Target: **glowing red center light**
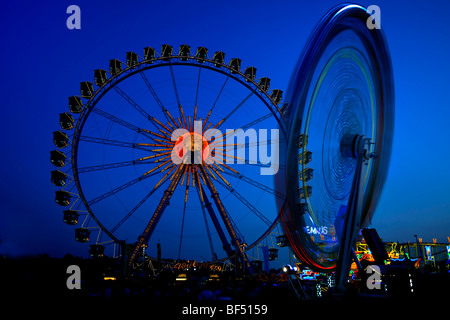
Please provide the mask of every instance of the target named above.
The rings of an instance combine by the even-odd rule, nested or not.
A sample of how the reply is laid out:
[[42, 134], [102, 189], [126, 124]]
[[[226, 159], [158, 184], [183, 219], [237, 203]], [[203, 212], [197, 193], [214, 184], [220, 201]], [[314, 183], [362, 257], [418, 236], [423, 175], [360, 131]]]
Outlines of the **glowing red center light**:
[[[201, 154], [202, 163], [208, 160], [210, 156], [210, 150], [208, 142], [202, 134], [195, 132], [188, 132], [178, 137], [173, 149], [172, 154], [177, 157], [182, 161], [187, 164], [201, 163], [199, 162], [200, 152]], [[185, 152], [191, 151], [191, 157], [185, 157]]]

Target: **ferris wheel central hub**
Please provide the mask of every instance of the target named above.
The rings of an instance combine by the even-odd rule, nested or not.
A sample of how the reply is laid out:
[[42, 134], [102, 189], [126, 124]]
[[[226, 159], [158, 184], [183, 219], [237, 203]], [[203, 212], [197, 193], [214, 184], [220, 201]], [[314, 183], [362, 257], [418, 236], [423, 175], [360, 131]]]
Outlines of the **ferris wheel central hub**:
[[363, 155], [366, 159], [371, 158], [376, 158], [376, 153], [368, 153], [369, 147], [370, 144], [374, 144], [370, 140], [363, 135], [353, 134], [347, 134], [343, 136], [340, 145], [340, 150], [343, 156], [350, 158], [358, 159], [359, 154], [364, 153]]
[[172, 153], [184, 164], [201, 164], [206, 161], [207, 162], [210, 155], [210, 151], [209, 144], [205, 137], [201, 134], [197, 132], [187, 132], [182, 135], [180, 135], [176, 142]]
[[360, 151], [364, 148], [364, 144], [365, 140], [363, 135], [353, 134], [347, 134], [342, 137], [342, 139], [340, 143], [340, 150], [343, 156], [350, 158], [357, 158]]
[[347, 134], [343, 136], [340, 145], [340, 150], [343, 156], [348, 158], [352, 158], [357, 159], [360, 154], [363, 153], [363, 157], [367, 160], [370, 159], [374, 159], [378, 157], [376, 153], [372, 152], [369, 152], [370, 146], [371, 144], [375, 144], [371, 140], [363, 135], [353, 134]]

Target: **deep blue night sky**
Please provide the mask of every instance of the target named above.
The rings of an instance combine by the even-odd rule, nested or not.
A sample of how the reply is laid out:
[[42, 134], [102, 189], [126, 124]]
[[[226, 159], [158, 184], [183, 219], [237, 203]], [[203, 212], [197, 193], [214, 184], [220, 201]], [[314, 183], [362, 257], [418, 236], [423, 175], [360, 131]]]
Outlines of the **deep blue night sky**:
[[[33, 254], [48, 253], [52, 256], [61, 256], [68, 252], [77, 255], [86, 255], [87, 247], [74, 242], [72, 228], [62, 222], [61, 209], [54, 201], [54, 187], [50, 182], [50, 171], [54, 169], [49, 160], [49, 151], [54, 149], [51, 132], [58, 130], [58, 114], [67, 110], [67, 97], [78, 93], [80, 81], [93, 81], [93, 69], [106, 68], [109, 59], [119, 57], [124, 60], [125, 52], [132, 50], [138, 52], [148, 45], [159, 49], [161, 44], [170, 43], [176, 48], [186, 42], [192, 47], [207, 46], [211, 52], [221, 50], [257, 67], [259, 75], [266, 75], [272, 79], [273, 86], [285, 90], [301, 51], [315, 25], [326, 12], [341, 1], [276, 1], [254, 0], [238, 1], [85, 1], [21, 1], [2, 5], [0, 21], [1, 39], [0, 60], [2, 65], [0, 79], [2, 114], [0, 118], [2, 155], [0, 159], [0, 254]], [[381, 26], [384, 31], [390, 48], [394, 71], [396, 105], [393, 149], [388, 177], [372, 224], [385, 241], [413, 241], [415, 233], [428, 242], [435, 238], [444, 243], [450, 235], [449, 157], [450, 117], [450, 38], [448, 28], [449, 1], [363, 1], [361, 5], [377, 4], [381, 9]], [[66, 25], [66, 9], [71, 3], [81, 7], [81, 30], [67, 30]]]

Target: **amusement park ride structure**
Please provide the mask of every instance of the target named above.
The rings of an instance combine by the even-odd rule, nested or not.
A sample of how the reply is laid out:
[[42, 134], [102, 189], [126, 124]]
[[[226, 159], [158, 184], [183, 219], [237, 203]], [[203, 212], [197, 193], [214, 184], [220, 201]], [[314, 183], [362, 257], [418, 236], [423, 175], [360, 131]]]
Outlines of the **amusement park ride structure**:
[[[103, 234], [108, 236], [124, 257], [125, 253], [124, 240], [116, 236], [116, 231], [129, 220], [160, 187], [169, 183], [147, 224], [129, 255], [127, 264], [131, 265], [149, 241], [174, 195], [176, 188], [185, 185], [178, 259], [180, 255], [190, 186], [196, 189], [202, 212], [213, 259], [217, 259], [206, 215], [207, 211], [226, 254], [221, 260], [239, 257], [245, 270], [251, 271], [252, 267], [245, 252], [255, 246], [271, 233], [278, 223], [279, 215], [274, 211], [267, 213], [250, 201], [250, 197], [242, 195], [237, 187], [223, 176], [231, 176], [235, 184], [243, 182], [256, 189], [277, 196], [278, 192], [266, 183], [233, 168], [228, 159], [239, 161], [243, 166], [262, 167], [267, 165], [240, 158], [234, 154], [234, 149], [244, 149], [248, 153], [260, 143], [241, 141], [229, 143], [228, 135], [233, 139], [234, 132], [221, 133], [218, 128], [231, 117], [244, 118], [240, 113], [247, 112], [245, 105], [251, 102], [253, 107], [263, 110], [262, 115], [240, 127], [242, 130], [272, 121], [273, 126], [283, 128], [284, 120], [281, 108], [282, 91], [277, 89], [269, 91], [270, 79], [265, 77], [256, 79], [256, 68], [248, 67], [242, 72], [240, 58], [232, 59], [228, 65], [224, 60], [225, 54], [219, 50], [210, 58], [206, 47], [198, 47], [196, 54], [192, 54], [189, 45], [181, 45], [177, 54], [170, 45], [162, 45], [161, 54], [151, 47], [144, 48], [144, 59], [133, 52], [127, 52], [127, 62], [123, 63], [116, 59], [110, 60], [109, 79], [107, 70], [98, 69], [94, 71], [96, 90], [92, 82], [81, 82], [80, 87], [81, 96], [68, 97], [70, 113], [60, 113], [60, 124], [63, 131], [54, 131], [54, 142], [58, 149], [51, 152], [51, 163], [60, 168], [68, 168], [65, 172], [58, 170], [52, 171], [52, 182], [63, 189], [56, 191], [56, 202], [71, 209], [64, 211], [64, 222], [73, 225], [77, 224], [80, 215], [86, 215], [82, 227], [75, 230], [76, 241], [88, 242], [91, 230], [98, 230], [97, 243], [90, 246], [91, 255], [102, 255], [105, 248], [101, 239]], [[98, 213], [93, 209], [94, 205], [116, 196], [149, 178], [159, 176], [152, 187], [147, 187], [146, 195], [112, 227], [106, 227], [102, 219], [111, 219], [105, 214]], [[81, 176], [94, 172], [111, 171], [126, 167], [135, 167], [139, 165], [154, 166], [140, 174], [135, 178], [94, 198], [88, 198], [85, 190], [91, 188]], [[130, 160], [85, 166], [80, 165], [83, 155], [79, 148], [83, 144], [99, 144], [104, 148], [120, 148], [144, 151], [145, 155]], [[223, 193], [233, 194], [260, 222], [254, 226], [258, 234], [248, 246], [242, 234], [223, 200]], [[137, 125], [126, 118], [117, 116], [98, 105], [111, 89], [119, 94], [146, 121], [145, 125]], [[157, 106], [154, 111], [148, 111], [120, 87], [123, 81], [139, 74]], [[154, 71], [157, 76], [156, 69], [165, 69], [173, 88], [172, 97], [176, 98], [175, 103], [165, 103], [150, 81], [147, 70]], [[247, 91], [234, 107], [219, 111], [217, 107], [220, 98]], [[223, 82], [219, 90], [208, 102], [209, 110], [201, 105], [201, 91], [211, 91], [210, 80]], [[86, 124], [90, 122], [106, 121], [105, 130], [100, 129], [102, 137], [93, 136]], [[195, 100], [182, 105], [182, 94], [194, 82]], [[115, 127], [132, 134], [122, 135], [122, 139], [110, 138]], [[193, 81], [184, 83], [188, 70]], [[199, 113], [208, 110], [203, 121]], [[215, 210], [208, 198], [209, 193], [215, 205]], [[162, 87], [162, 94], [167, 94], [167, 88]], [[95, 158], [95, 149], [88, 157]], [[268, 139], [262, 144], [272, 144]], [[100, 184], [95, 180], [88, 183]], [[220, 195], [217, 186], [222, 187]]]
[[[196, 188], [204, 219], [213, 260], [224, 261], [238, 257], [244, 270], [252, 273], [252, 264], [246, 253], [271, 234], [280, 221], [291, 250], [305, 265], [322, 272], [336, 271], [336, 283], [342, 287], [348, 277], [358, 232], [370, 223], [385, 180], [391, 151], [394, 116], [394, 96], [392, 68], [387, 45], [381, 28], [368, 28], [367, 21], [371, 17], [365, 8], [355, 5], [342, 5], [333, 9], [322, 19], [309, 39], [292, 77], [284, 104], [280, 89], [270, 90], [270, 78], [257, 79], [255, 67], [241, 68], [241, 59], [235, 58], [226, 64], [224, 52], [218, 51], [210, 58], [206, 47], [199, 47], [194, 55], [189, 45], [181, 45], [177, 54], [170, 45], [163, 45], [160, 54], [151, 47], [145, 47], [143, 59], [136, 52], [127, 52], [125, 64], [116, 59], [110, 60], [109, 70], [98, 69], [94, 71], [94, 83], [86, 81], [80, 84], [80, 96], [69, 96], [69, 112], [59, 114], [62, 131], [54, 131], [54, 142], [58, 150], [51, 151], [50, 160], [59, 169], [51, 172], [53, 184], [63, 189], [56, 191], [56, 203], [71, 208], [64, 211], [64, 221], [71, 225], [77, 224], [80, 214], [85, 216], [82, 227], [75, 230], [76, 241], [88, 242], [91, 230], [99, 230], [96, 243], [90, 246], [92, 255], [103, 255], [105, 243], [119, 244], [121, 257], [125, 257], [124, 238], [120, 238], [117, 231], [164, 185], [169, 183], [142, 232], [137, 234], [137, 241], [129, 254], [127, 265], [131, 265], [154, 234], [171, 201], [176, 202], [176, 188], [185, 185], [181, 198], [181, 228], [178, 252], [180, 258], [189, 187]], [[240, 127], [244, 130], [263, 123], [278, 127], [280, 134], [280, 170], [275, 176], [272, 186], [229, 165], [207, 160], [217, 155], [209, 129], [217, 129], [232, 117], [243, 117], [249, 108], [244, 107], [252, 97], [262, 106], [258, 109], [252, 107], [251, 112], [266, 110]], [[135, 169], [141, 165], [154, 166], [140, 172], [135, 179], [104, 191], [100, 196], [88, 198], [86, 190], [92, 190], [81, 176], [93, 172], [113, 171], [127, 166]], [[110, 215], [97, 213], [98, 203], [119, 195], [134, 185], [142, 185], [147, 188], [140, 201], [113, 223]], [[99, 145], [103, 148], [130, 149], [144, 154], [136, 158], [81, 166], [81, 144]], [[257, 228], [258, 235], [247, 245], [233, 210], [227, 210], [228, 194], [235, 196], [261, 225]], [[245, 182], [260, 193], [265, 192], [275, 197], [278, 207], [269, 213], [257, 208], [250, 198], [238, 192], [235, 183]], [[157, 108], [150, 111], [118, 85], [139, 75]], [[118, 93], [142, 121], [132, 122], [122, 110], [118, 115], [99, 106], [109, 91]], [[246, 93], [236, 103], [218, 112], [215, 106], [232, 82]], [[225, 150], [220, 156], [243, 161], [245, 167], [264, 166], [235, 156], [229, 149], [233, 147], [251, 149], [251, 143], [229, 144], [228, 140], [215, 143]], [[218, 92], [206, 103], [199, 98], [199, 91], [211, 90], [209, 82], [203, 80], [209, 72], [223, 77]], [[162, 73], [155, 73], [156, 69], [164, 69], [171, 87], [172, 103], [162, 99], [155, 88]], [[225, 252], [221, 258], [217, 258], [207, 220], [206, 211]], [[185, 75], [176, 77], [188, 69], [195, 75], [189, 85], [182, 86]], [[182, 89], [194, 92], [194, 98], [184, 103]], [[109, 133], [118, 128], [123, 133], [120, 140]], [[158, 179], [149, 186], [144, 183], [151, 177]], [[235, 184], [225, 179], [224, 174], [233, 177]], [[173, 139], [173, 131], [183, 131]], [[155, 72], [154, 77], [148, 78], [149, 71]], [[97, 137], [91, 133], [96, 130], [101, 132]], [[110, 240], [100, 240], [105, 234]], [[271, 143], [258, 141], [257, 145]], [[215, 206], [208, 199], [209, 194]]]
[[[320, 22], [308, 41], [292, 77], [287, 97], [289, 104], [287, 117], [289, 121], [287, 145], [281, 155], [286, 166], [285, 174], [278, 184], [286, 198], [286, 209], [282, 215], [282, 223], [292, 249], [301, 260], [315, 270], [328, 271], [336, 270], [336, 285], [342, 289], [347, 279], [354, 252], [355, 241], [359, 231], [368, 225], [374, 212], [387, 174], [392, 142], [394, 107], [394, 97], [392, 69], [387, 45], [381, 29], [367, 27], [370, 16], [366, 9], [357, 5], [341, 5], [331, 10]], [[314, 239], [308, 230], [327, 230], [320, 233], [320, 239]]]

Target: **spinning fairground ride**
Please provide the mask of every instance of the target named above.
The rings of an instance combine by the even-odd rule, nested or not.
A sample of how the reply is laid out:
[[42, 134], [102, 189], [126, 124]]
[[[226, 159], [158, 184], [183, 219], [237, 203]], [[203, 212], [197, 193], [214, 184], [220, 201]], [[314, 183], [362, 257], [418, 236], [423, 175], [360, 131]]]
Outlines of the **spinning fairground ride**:
[[[75, 231], [76, 241], [88, 242], [92, 232], [96, 232], [95, 243], [90, 246], [91, 255], [102, 255], [106, 247], [112, 247], [113, 255], [125, 256], [124, 242], [133, 244], [127, 255], [127, 265], [132, 265], [150, 243], [160, 243], [165, 256], [177, 259], [225, 261], [242, 266], [242, 270], [252, 272], [255, 265], [249, 257], [250, 250], [265, 242], [280, 225], [295, 256], [316, 271], [336, 271], [338, 285], [342, 284], [349, 270], [357, 232], [370, 223], [386, 177], [392, 142], [394, 107], [392, 66], [382, 30], [368, 22], [372, 18], [365, 8], [355, 5], [342, 5], [333, 9], [321, 20], [309, 40], [291, 79], [287, 96], [282, 103], [282, 90], [270, 90], [270, 78], [256, 78], [256, 68], [249, 66], [243, 69], [237, 57], [225, 63], [225, 53], [218, 51], [211, 55], [205, 47], [199, 47], [194, 55], [189, 45], [181, 45], [177, 53], [170, 45], [163, 45], [160, 53], [150, 47], [144, 48], [143, 57], [134, 52], [127, 52], [125, 63], [116, 59], [110, 60], [109, 70], [94, 70], [94, 82], [80, 83], [80, 96], [69, 96], [69, 112], [60, 113], [61, 131], [54, 132], [54, 142], [58, 149], [51, 152], [51, 162], [59, 169], [52, 171], [52, 183], [62, 188], [55, 193], [56, 202], [66, 207], [63, 220], [70, 225], [81, 224]], [[271, 259], [276, 258], [275, 248], [271, 248]]]
[[282, 215], [282, 222], [285, 232], [294, 252], [302, 261], [315, 270], [336, 271], [336, 284], [342, 287], [346, 282], [354, 253], [355, 240], [359, 232], [370, 223], [386, 177], [392, 143], [394, 112], [394, 96], [392, 68], [387, 45], [382, 30], [373, 23], [372, 14], [362, 7], [355, 4], [335, 7], [321, 20], [308, 42], [292, 77], [288, 94], [289, 107], [287, 111], [288, 127], [288, 137], [281, 153], [282, 163], [286, 164], [285, 171], [278, 176], [278, 188], [283, 192], [286, 208]]

